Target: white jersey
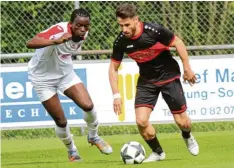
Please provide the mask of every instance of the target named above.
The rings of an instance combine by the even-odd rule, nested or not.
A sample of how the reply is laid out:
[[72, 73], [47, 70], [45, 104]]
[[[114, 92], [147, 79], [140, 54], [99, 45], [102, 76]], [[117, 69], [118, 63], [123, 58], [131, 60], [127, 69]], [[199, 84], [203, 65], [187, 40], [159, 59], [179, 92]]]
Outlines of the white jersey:
[[[28, 69], [29, 79], [39, 81], [44, 81], [58, 79], [72, 72], [73, 71], [72, 54], [80, 49], [81, 46], [84, 41], [84, 40], [79, 41], [81, 42], [74, 42], [70, 40], [66, 42], [58, 45], [53, 45], [38, 49], [36, 49], [35, 55], [32, 57], [28, 64]], [[48, 29], [38, 34], [39, 37], [42, 37], [46, 39], [57, 39], [61, 37], [64, 33], [71, 33], [71, 24], [67, 22], [62, 22], [52, 26]], [[88, 31], [85, 36], [86, 38], [88, 33]]]

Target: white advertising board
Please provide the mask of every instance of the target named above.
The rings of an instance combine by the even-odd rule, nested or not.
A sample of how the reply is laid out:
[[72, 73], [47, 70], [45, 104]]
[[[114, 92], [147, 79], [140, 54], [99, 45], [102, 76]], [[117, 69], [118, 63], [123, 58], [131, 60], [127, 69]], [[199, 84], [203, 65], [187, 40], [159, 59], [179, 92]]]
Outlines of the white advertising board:
[[[234, 58], [232, 57], [205, 59], [201, 57], [197, 57], [197, 59], [191, 59], [190, 63], [198, 79], [197, 83], [192, 87], [187, 83], [183, 83], [184, 91], [188, 108], [187, 112], [193, 121], [207, 121], [234, 120]], [[123, 114], [119, 116], [114, 115], [112, 104], [113, 104], [112, 93], [109, 84], [108, 72], [109, 62], [94, 62], [90, 63], [74, 64], [75, 71], [84, 83], [88, 90], [98, 111], [99, 124], [114, 125], [120, 124], [125, 125], [135, 123], [134, 103], [135, 89], [138, 73], [138, 68], [135, 62], [123, 62], [119, 74], [119, 81], [121, 88], [120, 90], [123, 98]], [[43, 127], [49, 127], [54, 126], [54, 123], [39, 101], [27, 77], [27, 66], [20, 67], [1, 67], [0, 87], [1, 111], [1, 129], [16, 129]], [[82, 118], [82, 110], [76, 106], [73, 102], [61, 94], [60, 98], [66, 115], [68, 119], [68, 123], [74, 126], [79, 126], [85, 124]], [[174, 123], [173, 118], [166, 104], [160, 95], [159, 99], [151, 116], [150, 120], [155, 123]], [[178, 61], [181, 67], [181, 62]]]

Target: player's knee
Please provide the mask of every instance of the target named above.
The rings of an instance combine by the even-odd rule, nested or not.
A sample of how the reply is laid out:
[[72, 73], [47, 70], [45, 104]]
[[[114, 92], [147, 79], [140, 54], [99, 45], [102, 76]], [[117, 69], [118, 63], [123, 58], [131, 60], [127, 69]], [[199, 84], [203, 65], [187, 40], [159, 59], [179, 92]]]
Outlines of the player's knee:
[[87, 112], [93, 110], [94, 106], [92, 102], [87, 102], [83, 104], [81, 108], [84, 109], [82, 110]]
[[136, 120], [137, 126], [141, 128], [145, 128], [149, 125], [149, 121], [147, 120], [143, 120], [145, 119], [139, 118], [137, 116]]
[[191, 127], [191, 120], [189, 119], [188, 118], [184, 126], [185, 129], [190, 129]]
[[65, 128], [67, 125], [67, 121], [64, 117], [64, 119], [59, 118], [55, 121], [57, 126], [63, 128]]
[[190, 119], [186, 119], [182, 120], [181, 119], [178, 123], [177, 121], [177, 125], [182, 129], [190, 129], [191, 127], [191, 123]]

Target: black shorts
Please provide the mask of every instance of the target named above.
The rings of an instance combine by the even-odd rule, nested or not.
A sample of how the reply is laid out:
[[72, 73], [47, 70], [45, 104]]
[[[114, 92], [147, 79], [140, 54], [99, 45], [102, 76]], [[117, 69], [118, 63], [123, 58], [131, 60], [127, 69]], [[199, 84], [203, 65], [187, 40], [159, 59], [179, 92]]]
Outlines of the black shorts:
[[145, 81], [140, 78], [139, 78], [137, 86], [137, 90], [135, 100], [135, 108], [140, 107], [148, 107], [153, 109], [151, 110], [153, 110], [158, 98], [160, 91], [162, 95], [170, 110], [173, 114], [179, 113], [183, 113], [187, 108], [186, 101], [183, 90], [180, 80], [181, 79], [176, 79], [172, 81], [159, 86]]

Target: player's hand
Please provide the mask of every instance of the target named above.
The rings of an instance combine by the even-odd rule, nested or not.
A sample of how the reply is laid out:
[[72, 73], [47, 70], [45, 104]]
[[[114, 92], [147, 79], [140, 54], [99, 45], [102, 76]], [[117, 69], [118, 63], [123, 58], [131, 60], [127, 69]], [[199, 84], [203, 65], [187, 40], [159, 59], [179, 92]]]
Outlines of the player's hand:
[[72, 35], [69, 33], [65, 33], [58, 39], [54, 40], [54, 43], [57, 44], [61, 44], [66, 42], [67, 41], [71, 40], [72, 39]]
[[122, 99], [120, 98], [115, 98], [113, 101], [113, 105], [114, 111], [116, 114], [117, 115], [118, 115], [122, 114], [121, 110], [122, 104]]
[[188, 83], [192, 86], [195, 84], [197, 79], [194, 73], [191, 69], [187, 69], [189, 70], [185, 70], [184, 73], [183, 77], [184, 81], [188, 81]]

